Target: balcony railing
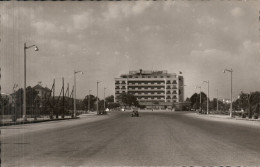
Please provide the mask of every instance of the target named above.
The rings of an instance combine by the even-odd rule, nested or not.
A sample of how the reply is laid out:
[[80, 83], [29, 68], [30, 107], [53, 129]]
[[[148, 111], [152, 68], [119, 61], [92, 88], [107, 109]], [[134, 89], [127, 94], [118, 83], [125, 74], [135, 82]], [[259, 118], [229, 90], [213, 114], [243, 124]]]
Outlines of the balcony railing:
[[143, 92], [141, 91], [146, 92], [150, 91], [155, 92], [165, 92], [165, 90], [163, 89], [128, 89], [128, 91], [134, 91]]
[[135, 96], [154, 96], [161, 97], [165, 97], [165, 95], [163, 94], [132, 94]]

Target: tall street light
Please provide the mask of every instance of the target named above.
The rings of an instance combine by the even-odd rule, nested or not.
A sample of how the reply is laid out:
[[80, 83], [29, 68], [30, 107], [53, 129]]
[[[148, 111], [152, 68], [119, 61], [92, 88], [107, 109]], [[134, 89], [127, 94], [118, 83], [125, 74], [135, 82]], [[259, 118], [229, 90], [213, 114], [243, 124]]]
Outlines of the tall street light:
[[195, 87], [200, 89], [200, 111], [202, 111], [201, 102], [201, 86], [197, 86]]
[[204, 84], [204, 82], [208, 84], [208, 91], [207, 104], [207, 114], [209, 114], [209, 80], [207, 81], [203, 81]]
[[217, 113], [218, 111], [218, 89], [216, 89], [217, 91]]
[[104, 86], [104, 111], [106, 107], [105, 104], [105, 94], [106, 88]]
[[90, 112], [90, 94], [91, 90], [89, 90], [88, 105], [88, 112]]
[[75, 71], [74, 69], [74, 117], [76, 117], [76, 74], [79, 73], [83, 74], [83, 72], [81, 71]]
[[98, 84], [102, 82], [103, 81], [97, 81], [97, 114], [99, 114], [99, 107], [98, 109], [99, 105], [98, 102], [99, 104], [98, 93]]
[[26, 41], [24, 44], [24, 91], [23, 96], [24, 94], [23, 101], [23, 120], [26, 121], [27, 121], [26, 110], [26, 50], [30, 48], [35, 47], [34, 51], [35, 49], [35, 51], [39, 51], [38, 47], [36, 45], [26, 46]]
[[229, 69], [224, 69], [223, 73], [225, 73], [227, 71], [231, 73], [231, 90], [230, 101], [231, 99], [230, 108], [230, 117], [232, 117], [232, 76], [233, 70], [232, 69], [228, 70]]

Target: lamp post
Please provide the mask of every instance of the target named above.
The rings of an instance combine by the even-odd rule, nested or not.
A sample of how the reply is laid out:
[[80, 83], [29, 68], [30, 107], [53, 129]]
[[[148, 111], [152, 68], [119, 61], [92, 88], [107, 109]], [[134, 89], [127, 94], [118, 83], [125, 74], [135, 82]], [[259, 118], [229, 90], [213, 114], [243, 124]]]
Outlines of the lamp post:
[[79, 73], [83, 74], [83, 72], [81, 71], [75, 71], [74, 69], [74, 117], [76, 117], [76, 74]]
[[230, 117], [232, 117], [232, 76], [233, 70], [232, 69], [228, 70], [229, 69], [224, 69], [223, 73], [225, 73], [227, 71], [231, 73], [231, 88], [230, 101], [231, 99], [230, 108]]
[[91, 90], [89, 90], [88, 105], [88, 110], [90, 113], [90, 94]]
[[195, 87], [200, 89], [200, 111], [202, 111], [201, 102], [201, 86], [197, 86]]
[[216, 89], [217, 91], [217, 113], [218, 111], [218, 89]]
[[33, 50], [37, 51], [39, 50], [37, 46], [36, 45], [26, 46], [26, 41], [24, 44], [24, 86], [23, 101], [23, 120], [26, 121], [27, 121], [26, 110], [26, 49], [28, 49], [34, 47], [36, 48]]
[[105, 94], [106, 88], [104, 86], [104, 110], [106, 106], [105, 105]]
[[204, 82], [208, 84], [208, 91], [207, 104], [207, 114], [209, 114], [209, 80], [207, 81], [203, 81], [204, 84]]
[[102, 82], [103, 81], [97, 81], [97, 114], [99, 114], [99, 107], [98, 109], [99, 105], [98, 102], [99, 104], [98, 93], [98, 84]]

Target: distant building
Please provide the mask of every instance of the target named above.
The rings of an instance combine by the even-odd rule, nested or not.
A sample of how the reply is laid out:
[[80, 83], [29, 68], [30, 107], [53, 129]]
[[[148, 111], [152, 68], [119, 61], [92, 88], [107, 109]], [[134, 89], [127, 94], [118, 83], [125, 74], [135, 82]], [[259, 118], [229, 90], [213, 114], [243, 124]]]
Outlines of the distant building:
[[43, 87], [39, 82], [37, 85], [33, 87], [34, 90], [38, 92], [38, 96], [42, 99], [51, 95], [51, 90], [49, 88], [45, 87]]
[[174, 108], [180, 104], [184, 102], [184, 79], [182, 75], [178, 75], [175, 73], [169, 73], [166, 71], [145, 71], [141, 69], [138, 71], [131, 71], [127, 74], [122, 74], [119, 78], [115, 78], [115, 102], [119, 102], [118, 96], [123, 92], [132, 94], [137, 97], [140, 105], [144, 105], [148, 109], [170, 109]]

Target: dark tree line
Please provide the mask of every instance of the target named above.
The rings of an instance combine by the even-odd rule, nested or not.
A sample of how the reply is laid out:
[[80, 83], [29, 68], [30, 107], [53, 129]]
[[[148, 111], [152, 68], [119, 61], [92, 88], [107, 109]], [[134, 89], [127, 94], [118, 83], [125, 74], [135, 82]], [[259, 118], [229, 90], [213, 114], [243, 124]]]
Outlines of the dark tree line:
[[[233, 100], [232, 107], [233, 111], [244, 111], [245, 115], [249, 117], [250, 118], [252, 118], [252, 116], [257, 117], [260, 113], [260, 92], [255, 92], [247, 93], [241, 92], [238, 98], [234, 101]], [[223, 111], [223, 113], [228, 113], [230, 109], [230, 103], [226, 103], [218, 99], [214, 98], [210, 101], [209, 102], [209, 110], [214, 111], [218, 110], [217, 109], [217, 103], [218, 105], [218, 109], [219, 111]], [[200, 110], [200, 95], [199, 93], [195, 93], [188, 99], [191, 103], [191, 108]], [[207, 95], [203, 92], [201, 92], [201, 103], [202, 109], [204, 112], [207, 108]]]

